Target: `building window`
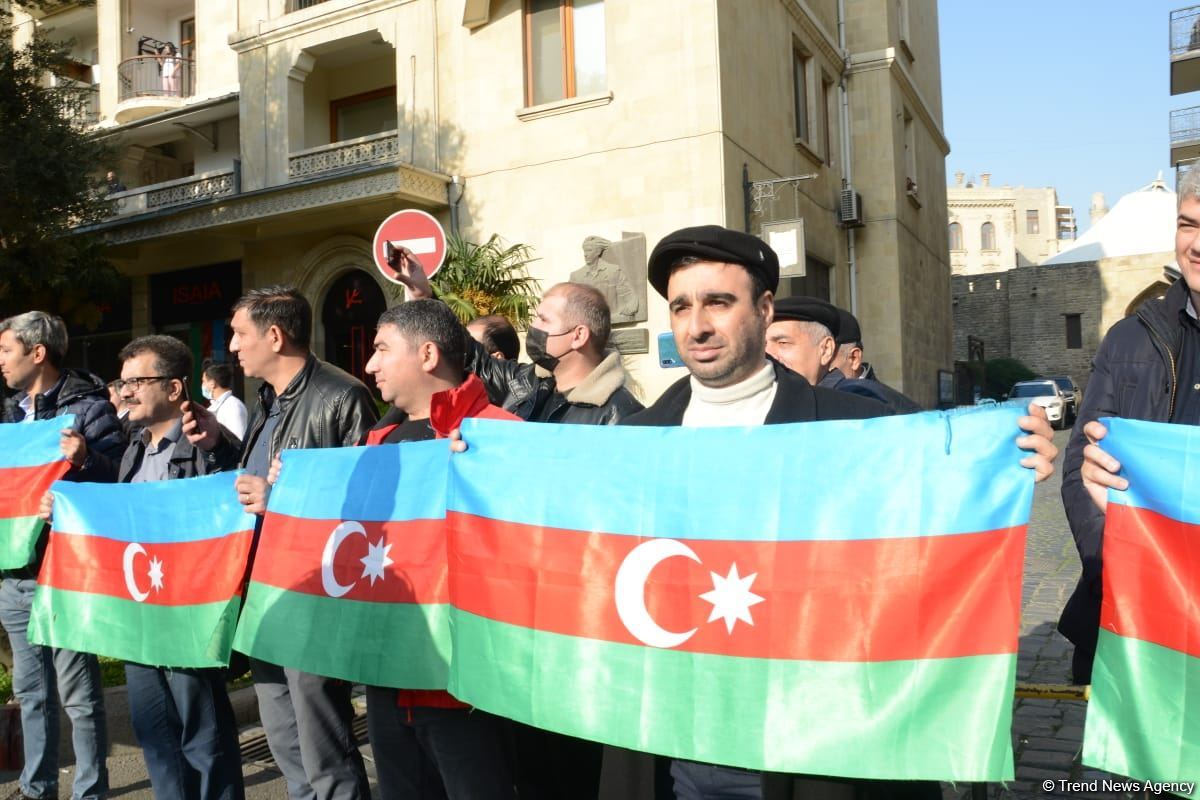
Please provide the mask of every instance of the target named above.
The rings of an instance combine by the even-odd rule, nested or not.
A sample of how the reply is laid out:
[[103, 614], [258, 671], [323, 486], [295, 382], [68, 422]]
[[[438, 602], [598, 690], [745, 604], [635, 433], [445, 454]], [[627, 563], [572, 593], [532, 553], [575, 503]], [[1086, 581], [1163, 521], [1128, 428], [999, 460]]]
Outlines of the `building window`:
[[962, 235], [961, 225], [956, 222], [949, 224], [949, 249], [954, 250], [963, 250]]
[[1082, 349], [1082, 339], [1081, 314], [1065, 314], [1066, 339], [1066, 349]]
[[917, 166], [915, 132], [912, 114], [905, 108], [903, 116], [904, 153], [906, 174], [905, 189], [907, 194], [911, 197], [916, 198], [918, 193], [917, 174]]
[[833, 145], [832, 122], [835, 112], [833, 104], [833, 81], [826, 75], [822, 75], [822, 88], [821, 105], [823, 121], [822, 132], [823, 140], [822, 144], [826, 163], [831, 166], [834, 162], [832, 149]]
[[1026, 234], [1039, 234], [1039, 214], [1038, 210], [1035, 209], [1026, 211]]
[[395, 85], [368, 92], [330, 101], [330, 141], [334, 142], [357, 138], [397, 129], [398, 120]]
[[996, 250], [995, 232], [993, 223], [989, 222], [984, 222], [981, 227], [981, 250]]
[[603, 0], [526, 0], [525, 11], [526, 104], [535, 105], [602, 92], [606, 85], [606, 56], [604, 12]]
[[808, 72], [810, 57], [797, 45], [793, 46], [793, 96], [795, 131], [795, 138], [801, 140], [808, 141], [810, 136], [810, 123], [808, 101]]

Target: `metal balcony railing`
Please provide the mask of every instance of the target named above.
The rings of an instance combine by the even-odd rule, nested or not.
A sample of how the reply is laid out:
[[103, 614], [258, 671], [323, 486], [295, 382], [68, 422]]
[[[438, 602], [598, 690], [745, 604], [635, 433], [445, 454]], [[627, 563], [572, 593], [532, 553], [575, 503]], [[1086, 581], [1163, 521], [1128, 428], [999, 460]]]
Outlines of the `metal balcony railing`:
[[97, 86], [80, 86], [73, 96], [63, 101], [62, 110], [63, 116], [70, 121], [73, 126], [80, 128], [86, 128], [96, 124], [99, 119], [99, 91]]
[[119, 88], [119, 102], [141, 97], [190, 97], [194, 92], [195, 61], [174, 56], [144, 55], [127, 59], [121, 62], [118, 68]]
[[288, 7], [288, 11], [291, 12], [311, 7], [327, 1], [328, 0], [289, 0]]
[[1200, 51], [1200, 5], [1173, 10], [1170, 15], [1170, 50], [1173, 57], [1193, 51]]
[[382, 133], [334, 143], [290, 154], [288, 161], [288, 177], [294, 179], [366, 165], [385, 163], [398, 160], [399, 156], [398, 131], [392, 130]]
[[1200, 164], [1200, 159], [1190, 159], [1179, 162], [1175, 166], [1175, 186], [1178, 187], [1181, 181], [1190, 170]]
[[1174, 110], [1170, 114], [1170, 140], [1173, 145], [1185, 142], [1194, 142], [1200, 139], [1200, 106]]
[[235, 159], [232, 167], [132, 189], [110, 196], [112, 216], [123, 216], [237, 195], [241, 190], [240, 161]]

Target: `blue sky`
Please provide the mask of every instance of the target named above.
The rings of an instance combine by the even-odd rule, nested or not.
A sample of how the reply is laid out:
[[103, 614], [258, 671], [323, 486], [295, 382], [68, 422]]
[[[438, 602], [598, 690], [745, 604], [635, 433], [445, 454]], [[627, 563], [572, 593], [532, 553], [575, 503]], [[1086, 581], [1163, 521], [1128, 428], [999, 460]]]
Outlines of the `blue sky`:
[[1080, 233], [1089, 227], [1088, 211], [1093, 191], [1104, 192], [1109, 208], [1123, 195], [1150, 182], [1161, 169], [1172, 188], [1175, 181], [1169, 158], [1169, 113], [1173, 109], [1200, 105], [1200, 93], [1169, 95], [1169, 13], [1192, 4], [1185, 0], [1039, 0], [1009, 0], [999, 5], [971, 0], [942, 0], [938, 3], [945, 131], [952, 147], [945, 164], [948, 184], [959, 169], [971, 176], [990, 171], [993, 185], [1054, 186], [1061, 203], [1074, 206]]

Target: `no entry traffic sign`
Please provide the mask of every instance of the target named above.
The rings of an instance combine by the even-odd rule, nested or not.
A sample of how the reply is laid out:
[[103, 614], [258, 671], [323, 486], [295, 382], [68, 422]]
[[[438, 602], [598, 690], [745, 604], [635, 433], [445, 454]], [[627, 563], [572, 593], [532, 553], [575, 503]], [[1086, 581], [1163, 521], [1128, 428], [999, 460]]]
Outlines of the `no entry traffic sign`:
[[394, 213], [386, 218], [376, 231], [372, 249], [374, 261], [381, 272], [387, 279], [395, 283], [401, 283], [396, 276], [396, 271], [387, 264], [386, 246], [389, 241], [396, 248], [404, 247], [413, 252], [420, 260], [428, 276], [434, 275], [441, 268], [446, 252], [446, 237], [441, 225], [431, 214], [415, 209], [407, 209]]

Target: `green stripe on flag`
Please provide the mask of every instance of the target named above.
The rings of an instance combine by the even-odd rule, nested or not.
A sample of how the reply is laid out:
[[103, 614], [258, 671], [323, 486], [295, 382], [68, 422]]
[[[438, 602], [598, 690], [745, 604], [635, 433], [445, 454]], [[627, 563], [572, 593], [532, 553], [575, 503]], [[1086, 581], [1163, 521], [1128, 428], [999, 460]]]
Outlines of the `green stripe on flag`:
[[182, 606], [158, 605], [105, 595], [65, 590], [39, 585], [35, 591], [28, 630], [28, 639], [33, 643], [102, 655], [154, 666], [189, 667], [226, 666], [240, 600]]
[[521, 628], [456, 610], [452, 620], [455, 650], [449, 690], [459, 698], [494, 713], [558, 732], [647, 752], [771, 771], [877, 778], [1003, 781], [1014, 779], [1010, 732], [1016, 656], [1012, 654], [882, 662], [823, 662], [756, 659], [692, 653], [600, 641]]
[[[1126, 637], [1101, 629], [1093, 672], [1091, 696], [1088, 706], [1082, 759], [1085, 764], [1139, 780], [1162, 782], [1200, 781], [1200, 659], [1156, 644]], [[1194, 792], [1188, 796], [1199, 797], [1200, 792]]]
[[36, 516], [0, 518], [0, 569], [19, 569], [29, 565], [33, 559], [36, 544], [45, 523], [42, 519]]
[[263, 661], [317, 674], [372, 685], [411, 689], [445, 689], [451, 649], [447, 604], [377, 603], [326, 597], [290, 591], [252, 581], [234, 643], [236, 649]]

